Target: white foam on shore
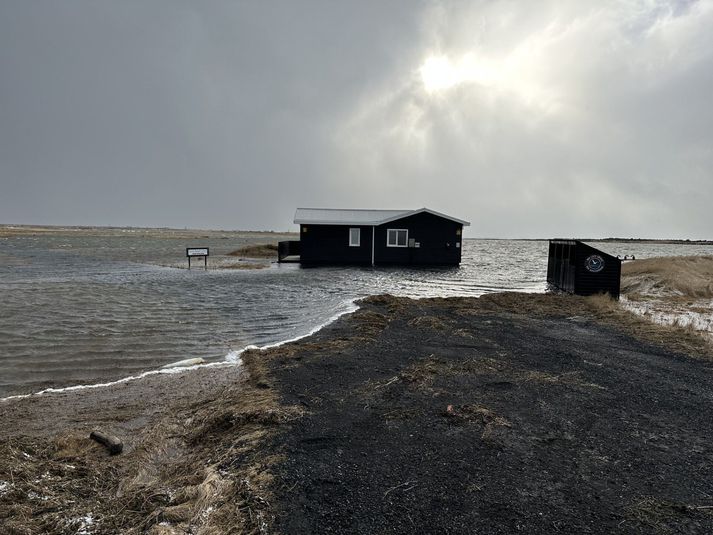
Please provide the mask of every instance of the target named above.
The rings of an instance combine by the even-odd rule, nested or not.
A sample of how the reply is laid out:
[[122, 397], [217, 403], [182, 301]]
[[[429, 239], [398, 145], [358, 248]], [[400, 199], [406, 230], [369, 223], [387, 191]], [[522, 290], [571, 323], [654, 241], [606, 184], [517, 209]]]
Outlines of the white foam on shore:
[[125, 377], [117, 380], [104, 383], [85, 384], [75, 385], [67, 387], [57, 388], [50, 387], [34, 393], [9, 396], [4, 398], [0, 398], [0, 402], [5, 401], [33, 397], [53, 393], [60, 393], [81, 390], [103, 388], [125, 383], [136, 380], [155, 375], [172, 375], [200, 368], [213, 367], [225, 367], [243, 363], [239, 361], [236, 363], [222, 361], [220, 362], [202, 364], [186, 367], [178, 367], [146, 371], [138, 375]]
[[339, 319], [342, 316], [357, 311], [360, 307], [355, 303], [356, 299], [345, 302], [347, 309], [336, 314], [322, 324], [314, 328], [307, 333], [293, 338], [261, 346], [251, 344], [239, 350], [233, 350], [225, 356], [225, 361], [230, 362], [240, 361], [240, 356], [246, 351], [251, 350], [262, 351], [292, 343], [311, 336]]
[[50, 387], [34, 393], [16, 395], [0, 398], [0, 402], [39, 396], [47, 394], [68, 392], [109, 387], [155, 375], [171, 375], [209, 367], [225, 367], [242, 365], [241, 354], [248, 350], [257, 350], [261, 351], [298, 341], [314, 334], [337, 320], [342, 316], [354, 312], [359, 309], [354, 299], [346, 302], [347, 309], [336, 314], [324, 323], [312, 329], [306, 334], [289, 339], [261, 346], [249, 345], [239, 350], [231, 350], [225, 357], [223, 361], [195, 365], [184, 367], [161, 368], [144, 372], [138, 375], [125, 377], [117, 380], [104, 383], [86, 384], [75, 385], [67, 387], [57, 388]]
[[341, 316], [355, 312], [360, 308], [356, 303], [356, 299], [345, 302], [347, 309], [336, 314], [329, 319], [324, 323], [314, 328], [307, 333], [290, 339], [258, 347], [256, 346], [248, 346], [244, 349], [255, 349], [264, 350], [284, 345], [290, 343], [295, 342], [313, 335], [324, 328], [338, 320]]

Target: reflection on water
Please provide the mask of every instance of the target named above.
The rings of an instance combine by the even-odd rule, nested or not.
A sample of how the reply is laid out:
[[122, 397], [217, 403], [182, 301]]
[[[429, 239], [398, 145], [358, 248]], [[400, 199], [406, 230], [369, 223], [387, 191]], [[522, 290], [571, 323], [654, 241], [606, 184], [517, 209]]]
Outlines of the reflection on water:
[[[214, 362], [250, 344], [263, 345], [301, 336], [349, 309], [354, 299], [381, 292], [414, 297], [472, 295], [504, 290], [536, 292], [545, 290], [547, 241], [465, 240], [462, 265], [457, 268], [402, 269], [398, 268], [301, 268], [295, 264], [275, 265], [265, 270], [187, 270], [158, 266], [181, 259], [186, 246], [211, 245], [211, 251], [226, 252], [236, 247], [226, 242], [177, 243], [131, 237], [43, 236], [0, 238], [0, 291], [3, 299], [0, 320], [0, 396], [35, 391], [45, 387], [112, 380], [186, 358], [201, 357]], [[710, 248], [694, 252], [692, 247], [668, 246], [668, 251], [660, 254], [711, 254]], [[646, 250], [626, 244], [621, 252], [609, 245], [608, 253], [647, 256]]]

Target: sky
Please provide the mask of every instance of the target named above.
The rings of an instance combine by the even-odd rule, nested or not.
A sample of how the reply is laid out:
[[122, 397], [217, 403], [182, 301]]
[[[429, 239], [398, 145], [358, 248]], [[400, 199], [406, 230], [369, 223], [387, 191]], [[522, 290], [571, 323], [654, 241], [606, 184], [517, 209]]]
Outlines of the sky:
[[415, 1], [331, 1], [0, 0], [0, 223], [177, 227], [281, 231], [297, 229], [292, 220], [296, 207], [412, 209], [426, 207], [472, 222], [465, 236], [494, 238], [619, 237], [713, 239], [713, 0]]

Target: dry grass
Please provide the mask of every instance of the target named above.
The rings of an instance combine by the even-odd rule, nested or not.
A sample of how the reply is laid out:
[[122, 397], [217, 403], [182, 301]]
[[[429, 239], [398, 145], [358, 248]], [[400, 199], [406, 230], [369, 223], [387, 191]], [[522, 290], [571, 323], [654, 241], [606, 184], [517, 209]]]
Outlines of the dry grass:
[[366, 297], [356, 303], [362, 306], [369, 305], [375, 305], [380, 307], [384, 307], [392, 314], [403, 312], [414, 306], [414, 300], [406, 297], [398, 297], [388, 294], [383, 294]]
[[667, 325], [656, 323], [623, 308], [618, 301], [613, 300], [607, 296], [592, 296], [584, 299], [587, 311], [597, 321], [644, 341], [687, 355], [708, 360], [713, 360], [713, 345], [710, 338], [705, 337], [698, 332], [688, 327], [676, 324]]
[[713, 515], [713, 508], [710, 504], [700, 505], [692, 505], [668, 501], [649, 496], [641, 499], [627, 508], [627, 512], [630, 518], [646, 527], [651, 533], [662, 534], [682, 533], [683, 523], [687, 520], [692, 521], [692, 525], [696, 525], [698, 520]]
[[51, 438], [14, 437], [0, 441], [0, 532], [9, 534], [42, 533], [194, 533], [207, 534], [232, 533], [251, 534], [264, 533], [270, 521], [269, 489], [272, 479], [270, 468], [280, 457], [260, 455], [260, 446], [282, 425], [302, 415], [302, 408], [280, 405], [265, 375], [262, 353], [242, 355], [251, 377], [236, 387], [226, 388], [201, 401], [189, 401], [147, 427], [137, 437], [130, 437], [130, 447], [120, 455], [109, 457], [103, 448], [88, 438], [88, 433], [78, 430]]
[[442, 319], [435, 316], [427, 315], [416, 317], [408, 321], [408, 325], [414, 327], [424, 327], [435, 330], [444, 330], [448, 328], [448, 323]]
[[264, 269], [270, 266], [265, 264], [260, 264], [245, 262], [241, 262], [236, 264], [223, 264], [217, 267], [221, 269], [240, 270], [253, 270]]
[[476, 299], [470, 298], [454, 298], [449, 301], [460, 316], [467, 317], [495, 313], [507, 313], [532, 317], [567, 317], [581, 314], [586, 306], [585, 298], [563, 294], [526, 294], [514, 292], [486, 294]]
[[227, 254], [230, 256], [234, 256], [250, 258], [277, 258], [278, 244], [270, 243], [268, 244], [263, 244], [247, 245]]
[[713, 298], [713, 256], [689, 256], [687, 257], [668, 257], [647, 259], [623, 264], [622, 269], [622, 292], [626, 294], [643, 295], [677, 295], [692, 298]]
[[603, 389], [600, 385], [589, 382], [584, 379], [581, 372], [570, 372], [559, 374], [546, 373], [542, 371], [517, 367], [498, 356], [486, 357], [475, 357], [462, 361], [456, 361], [440, 358], [433, 354], [419, 360], [407, 368], [398, 376], [394, 378], [419, 389], [433, 390], [433, 384], [437, 379], [457, 376], [474, 375], [490, 377], [494, 380], [521, 384], [533, 382], [548, 385], [584, 389]]

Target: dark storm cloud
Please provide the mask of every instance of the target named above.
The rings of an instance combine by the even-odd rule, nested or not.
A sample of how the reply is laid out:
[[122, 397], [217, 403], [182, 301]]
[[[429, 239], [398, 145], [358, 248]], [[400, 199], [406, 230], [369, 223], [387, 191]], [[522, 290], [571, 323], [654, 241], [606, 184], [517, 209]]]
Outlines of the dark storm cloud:
[[708, 105], [713, 83], [712, 3], [651, 1], [622, 2], [407, 2], [3, 2], [0, 8], [0, 222], [185, 226], [287, 229], [295, 206], [432, 207], [472, 221], [471, 236], [611, 235], [712, 237], [713, 107]]

